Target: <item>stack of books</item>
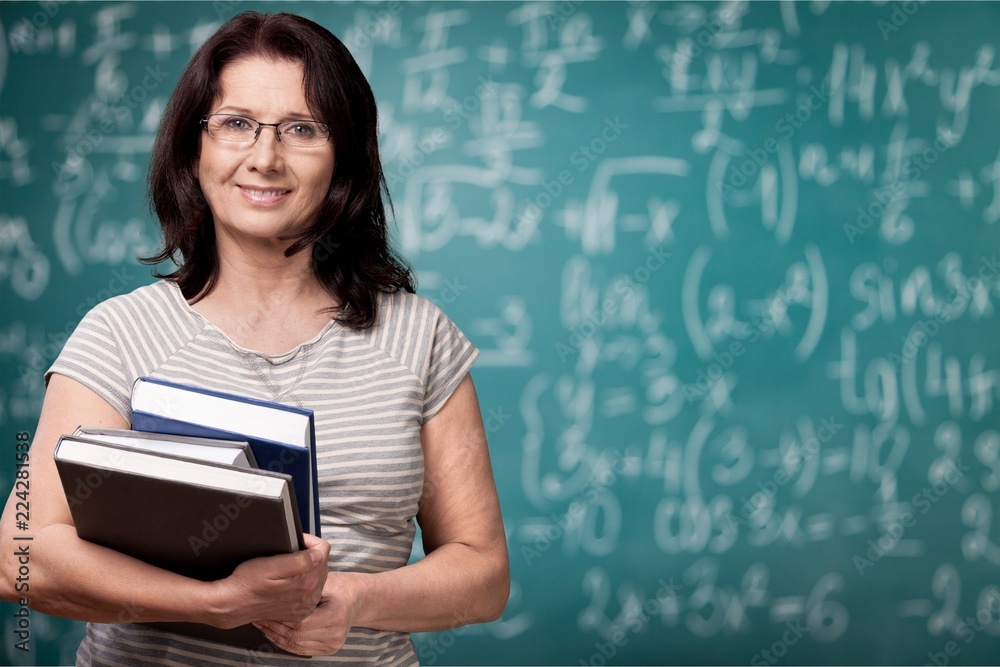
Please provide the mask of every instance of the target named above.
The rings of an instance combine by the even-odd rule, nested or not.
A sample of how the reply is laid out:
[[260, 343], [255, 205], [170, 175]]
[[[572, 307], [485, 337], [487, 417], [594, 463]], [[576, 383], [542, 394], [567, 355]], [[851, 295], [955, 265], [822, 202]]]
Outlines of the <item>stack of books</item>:
[[[225, 578], [244, 560], [303, 550], [302, 528], [320, 537], [313, 415], [310, 410], [143, 377], [132, 388], [133, 430], [82, 427], [61, 437], [54, 454], [55, 461], [79, 537], [183, 575], [207, 581]], [[282, 652], [251, 625], [225, 630], [195, 623], [155, 623], [162, 629], [267, 652]]]

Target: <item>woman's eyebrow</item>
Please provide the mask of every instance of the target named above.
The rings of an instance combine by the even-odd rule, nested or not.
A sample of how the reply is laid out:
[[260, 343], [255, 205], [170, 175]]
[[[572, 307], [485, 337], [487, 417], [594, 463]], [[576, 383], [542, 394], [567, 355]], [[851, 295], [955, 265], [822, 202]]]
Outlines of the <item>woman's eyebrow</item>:
[[[217, 110], [212, 113], [233, 113], [255, 118], [254, 112], [245, 108], [228, 105]], [[304, 119], [308, 119], [312, 118], [312, 115], [308, 113], [296, 112], [292, 112], [284, 115], [284, 120]]]
[[245, 108], [228, 105], [220, 108], [216, 111], [217, 113], [222, 112], [230, 112], [245, 115], [252, 116], [253, 112], [250, 110]]

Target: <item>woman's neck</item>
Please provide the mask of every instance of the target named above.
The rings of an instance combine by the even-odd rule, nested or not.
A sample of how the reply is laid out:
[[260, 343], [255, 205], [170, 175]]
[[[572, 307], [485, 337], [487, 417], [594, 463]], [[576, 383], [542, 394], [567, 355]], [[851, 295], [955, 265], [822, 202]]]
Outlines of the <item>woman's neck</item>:
[[291, 257], [251, 257], [244, 253], [220, 254], [218, 281], [211, 292], [193, 304], [192, 308], [229, 336], [238, 345], [270, 354], [284, 352], [310, 339], [329, 321], [333, 314], [325, 309], [338, 305], [313, 274], [310, 252], [303, 251]]

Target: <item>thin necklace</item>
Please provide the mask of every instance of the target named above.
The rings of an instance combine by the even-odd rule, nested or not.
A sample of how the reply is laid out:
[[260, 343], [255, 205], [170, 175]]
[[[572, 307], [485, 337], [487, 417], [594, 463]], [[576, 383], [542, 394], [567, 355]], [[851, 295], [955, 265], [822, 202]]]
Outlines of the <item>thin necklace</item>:
[[[279, 393], [271, 380], [258, 365], [254, 358], [256, 355], [237, 348], [236, 349], [261, 380], [267, 388], [275, 402], [281, 402], [286, 396], [300, 408], [304, 408], [303, 403], [293, 392], [304, 377], [307, 361], [312, 345], [304, 344], [300, 349], [298, 353], [301, 358], [298, 375], [285, 392]], [[268, 363], [272, 366], [274, 365], [268, 358]]]

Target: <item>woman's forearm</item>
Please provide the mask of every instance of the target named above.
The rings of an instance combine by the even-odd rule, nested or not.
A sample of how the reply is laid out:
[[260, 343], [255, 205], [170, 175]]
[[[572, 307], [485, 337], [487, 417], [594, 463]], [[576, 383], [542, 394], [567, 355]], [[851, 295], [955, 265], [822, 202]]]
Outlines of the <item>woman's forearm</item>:
[[15, 555], [8, 523], [0, 527], [0, 548], [4, 549], [2, 575], [5, 599], [28, 598], [28, 606], [48, 614], [84, 621], [115, 623], [129, 622], [182, 621], [203, 623], [222, 628], [231, 628], [268, 617], [294, 623], [315, 612], [326, 581], [329, 544], [310, 535], [304, 536], [308, 548], [297, 552], [253, 559], [240, 564], [230, 576], [216, 581], [204, 582], [167, 571], [109, 549], [81, 540], [72, 526], [54, 523], [38, 531], [29, 545], [29, 590], [15, 592], [20, 563]]
[[427, 555], [417, 562], [392, 571], [359, 577], [357, 612], [352, 620], [354, 626], [405, 632], [433, 631], [494, 620], [502, 614], [509, 595], [509, 566], [506, 541], [478, 400], [471, 377], [466, 375], [439, 412], [422, 426], [421, 437], [425, 468], [424, 483], [417, 519]]
[[450, 543], [441, 546], [419, 561], [395, 570], [376, 574], [344, 574], [332, 579], [329, 585], [336, 586], [337, 578], [344, 576], [353, 579], [358, 611], [353, 626], [392, 631], [411, 632], [437, 631], [468, 624], [492, 621], [501, 615], [509, 595], [509, 571], [506, 551], [480, 551], [462, 543]]
[[43, 613], [82, 621], [112, 623], [158, 621], [186, 621], [218, 623], [221, 618], [211, 584], [175, 574], [106, 548], [81, 540], [72, 526], [54, 523], [33, 534], [31, 540], [12, 540], [8, 534], [3, 535], [3, 599], [28, 598], [28, 606]]

